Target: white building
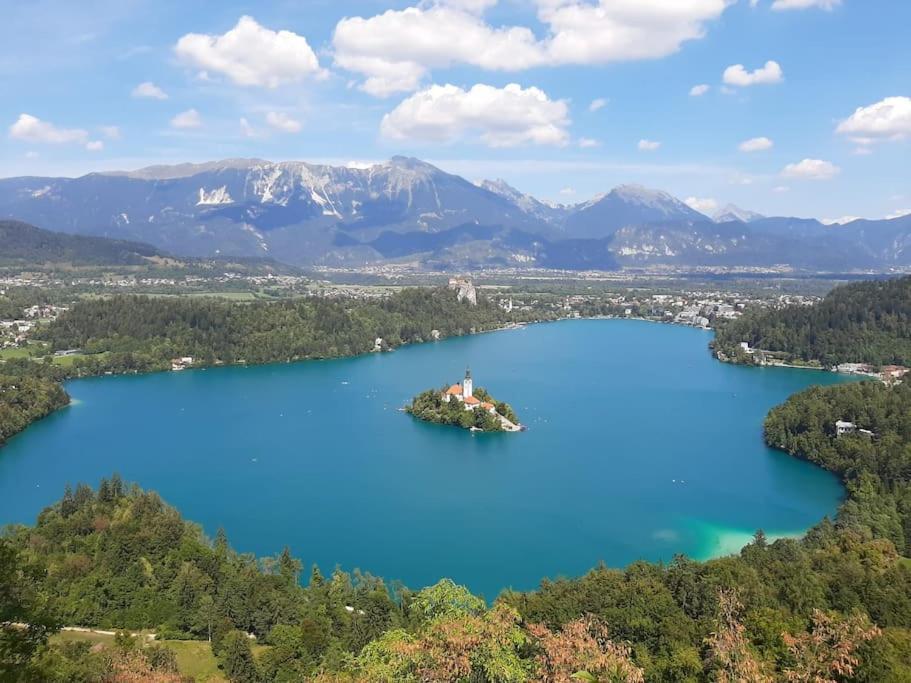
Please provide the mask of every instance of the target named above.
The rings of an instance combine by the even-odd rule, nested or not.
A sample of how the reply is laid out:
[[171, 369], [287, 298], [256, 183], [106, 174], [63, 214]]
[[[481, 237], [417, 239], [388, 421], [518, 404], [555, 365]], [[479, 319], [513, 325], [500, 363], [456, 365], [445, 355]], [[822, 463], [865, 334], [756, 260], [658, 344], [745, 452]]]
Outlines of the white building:
[[839, 420], [835, 422], [836, 434], [839, 437], [846, 434], [852, 434], [857, 430], [856, 425], [854, 422]]

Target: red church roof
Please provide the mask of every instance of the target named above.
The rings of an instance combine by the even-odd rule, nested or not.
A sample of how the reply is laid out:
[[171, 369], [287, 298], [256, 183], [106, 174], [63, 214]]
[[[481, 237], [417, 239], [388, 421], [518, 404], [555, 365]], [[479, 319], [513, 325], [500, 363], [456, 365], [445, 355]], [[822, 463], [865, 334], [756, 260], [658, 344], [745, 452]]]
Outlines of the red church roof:
[[474, 405], [482, 403], [474, 396], [470, 396], [466, 398], [465, 398], [464, 402], [469, 405]]
[[462, 395], [462, 387], [458, 384], [453, 384], [446, 392], [446, 394], [451, 395]]

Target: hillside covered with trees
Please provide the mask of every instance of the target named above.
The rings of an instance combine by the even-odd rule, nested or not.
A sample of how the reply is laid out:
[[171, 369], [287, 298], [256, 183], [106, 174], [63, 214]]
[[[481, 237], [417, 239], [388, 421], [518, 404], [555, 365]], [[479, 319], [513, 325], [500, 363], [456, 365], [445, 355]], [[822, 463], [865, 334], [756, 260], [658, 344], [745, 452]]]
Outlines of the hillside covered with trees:
[[[841, 524], [865, 527], [877, 537], [888, 539], [903, 555], [911, 555], [911, 386], [906, 382], [891, 388], [876, 381], [823, 387], [813, 387], [791, 397], [783, 404], [770, 412], [765, 425], [765, 439], [770, 444], [843, 476], [851, 495], [841, 512]], [[853, 422], [858, 432], [836, 436], [835, 424], [838, 420]], [[872, 431], [872, 435], [861, 433], [861, 429]]]
[[879, 365], [893, 364], [911, 366], [911, 276], [888, 280], [858, 282], [835, 288], [816, 306], [791, 305], [783, 308], [749, 313], [726, 324], [717, 331], [714, 349], [729, 358], [748, 362], [752, 359], [738, 350], [740, 342], [747, 342], [752, 348], [782, 353], [787, 360], [818, 361], [825, 367], [847, 362], [858, 362]]
[[45, 230], [23, 222], [11, 220], [0, 220], [0, 266], [19, 264], [43, 264], [52, 263], [78, 265], [101, 265], [122, 266], [147, 264], [150, 258], [162, 256], [162, 252], [147, 244], [92, 236], [73, 235]]
[[42, 418], [69, 403], [69, 397], [60, 385], [52, 380], [41, 377], [29, 376], [21, 376], [17, 377], [0, 375], [0, 446], [12, 436], [26, 428], [30, 423]]
[[137, 364], [165, 368], [173, 357], [192, 356], [198, 364], [260, 363], [346, 356], [370, 352], [379, 337], [389, 349], [405, 344], [493, 329], [523, 318], [517, 313], [508, 313], [482, 295], [475, 306], [459, 301], [451, 290], [410, 288], [383, 298], [362, 300], [311, 297], [275, 302], [238, 303], [210, 298], [205, 299], [125, 296], [83, 301], [71, 308], [39, 335], [55, 349], [78, 348], [89, 354], [129, 355]]

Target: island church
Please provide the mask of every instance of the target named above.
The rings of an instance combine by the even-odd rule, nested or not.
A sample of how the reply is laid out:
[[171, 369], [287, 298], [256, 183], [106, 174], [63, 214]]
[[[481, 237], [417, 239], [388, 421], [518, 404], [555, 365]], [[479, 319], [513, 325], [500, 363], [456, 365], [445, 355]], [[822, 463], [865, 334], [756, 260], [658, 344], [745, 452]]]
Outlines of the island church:
[[473, 385], [470, 368], [466, 370], [465, 376], [461, 383], [454, 384], [445, 391], [442, 397], [443, 401], [448, 403], [453, 399], [463, 403], [466, 410], [474, 410], [479, 407], [487, 411], [492, 414], [496, 412], [494, 404], [485, 401], [483, 402], [473, 396]]

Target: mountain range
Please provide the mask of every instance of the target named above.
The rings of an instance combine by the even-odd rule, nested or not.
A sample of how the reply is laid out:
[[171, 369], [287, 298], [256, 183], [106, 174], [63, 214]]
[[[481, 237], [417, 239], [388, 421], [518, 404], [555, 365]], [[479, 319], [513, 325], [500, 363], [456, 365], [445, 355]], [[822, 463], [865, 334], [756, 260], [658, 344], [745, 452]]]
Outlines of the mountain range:
[[266, 256], [289, 264], [354, 266], [402, 260], [433, 269], [460, 269], [488, 266], [606, 269], [663, 265], [681, 267], [789, 267], [802, 270], [886, 270], [911, 266], [911, 217], [828, 226], [810, 218], [766, 217], [728, 205], [711, 218], [664, 192], [633, 185], [623, 185], [575, 206], [549, 204], [517, 190], [501, 179], [474, 183], [414, 158], [394, 157], [387, 162], [363, 168], [245, 159], [151, 167], [129, 172], [92, 173], [78, 178], [19, 177], [0, 180], [0, 215], [58, 231], [148, 243], [168, 253], [185, 256]]

